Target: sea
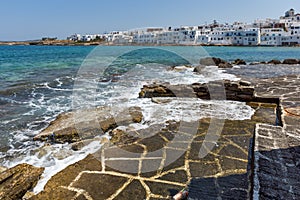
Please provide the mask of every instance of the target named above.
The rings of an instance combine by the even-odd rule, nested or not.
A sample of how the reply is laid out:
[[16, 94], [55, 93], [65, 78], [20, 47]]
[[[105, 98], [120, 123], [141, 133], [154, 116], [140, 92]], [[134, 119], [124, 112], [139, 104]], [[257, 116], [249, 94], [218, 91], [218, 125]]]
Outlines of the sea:
[[[33, 141], [33, 138], [49, 125], [59, 114], [74, 110], [105, 106], [111, 107], [117, 110], [130, 106], [138, 106], [142, 108], [144, 117], [142, 125], [136, 125], [136, 128], [142, 128], [169, 120], [180, 120], [191, 121], [196, 118], [213, 117], [237, 120], [250, 119], [255, 110], [241, 102], [192, 100], [182, 99], [169, 104], [155, 104], [149, 99], [138, 98], [139, 91], [144, 85], [154, 83], [186, 84], [201, 83], [226, 79], [231, 80], [239, 80], [241, 76], [252, 78], [267, 78], [284, 75], [295, 74], [300, 74], [300, 66], [266, 65], [255, 64], [257, 65], [235, 66], [231, 69], [219, 69], [215, 66], [207, 66], [204, 74], [197, 74], [193, 72], [193, 67], [199, 63], [200, 58], [210, 56], [219, 57], [228, 61], [243, 59], [248, 63], [260, 61], [268, 61], [274, 59], [281, 60], [289, 58], [300, 58], [300, 49], [292, 47], [220, 47], [176, 46], [160, 47], [148, 46], [55, 46], [0, 46], [0, 166], [11, 167], [21, 163], [28, 163], [40, 167], [46, 167], [42, 178], [34, 189], [35, 194], [40, 192], [48, 180], [56, 173], [68, 166], [82, 159], [87, 155], [98, 150], [102, 146], [97, 142], [92, 143], [78, 151], [73, 151], [69, 144], [58, 144], [48, 145], [39, 141]], [[109, 137], [107, 134], [100, 137]]]

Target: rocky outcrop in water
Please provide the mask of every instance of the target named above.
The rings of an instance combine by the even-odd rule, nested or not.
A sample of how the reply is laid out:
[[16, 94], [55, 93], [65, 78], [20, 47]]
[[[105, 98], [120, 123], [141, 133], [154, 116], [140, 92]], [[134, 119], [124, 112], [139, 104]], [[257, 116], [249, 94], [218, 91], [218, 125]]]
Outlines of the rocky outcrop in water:
[[274, 60], [274, 59], [270, 61], [269, 60], [268, 64], [275, 64], [276, 65], [281, 64], [283, 63], [279, 60]]
[[193, 71], [193, 72], [200, 73], [200, 74], [205, 70], [205, 66], [203, 65], [199, 65], [195, 67]]
[[236, 59], [232, 64], [237, 65], [246, 65], [246, 62], [244, 60], [240, 59]]
[[212, 57], [208, 57], [200, 59], [200, 65], [209, 66], [217, 66], [221, 68], [232, 68], [233, 66], [228, 62], [220, 58]]
[[283, 62], [283, 64], [294, 65], [294, 64], [298, 64], [299, 62], [299, 60], [295, 59], [285, 59]]
[[288, 65], [293, 65], [300, 64], [300, 60], [296, 59], [286, 59], [282, 61], [275, 59], [269, 61], [253, 62], [249, 64], [252, 65], [266, 64], [277, 65], [281, 65], [279, 64]]
[[12, 168], [8, 169], [1, 173], [0, 174], [0, 199], [7, 200], [15, 200], [20, 199], [24, 196], [27, 191], [33, 189], [43, 172], [45, 168], [39, 168], [32, 166], [28, 164], [20, 164]]
[[207, 84], [203, 84], [197, 83], [190, 85], [180, 85], [160, 84], [144, 85], [139, 94], [140, 99], [141, 98], [166, 97], [197, 97], [203, 99], [216, 99], [223, 100], [227, 99], [228, 100], [245, 101], [247, 102], [255, 100], [254, 91], [254, 87], [250, 86], [250, 83], [244, 81], [236, 82], [226, 80], [223, 82], [211, 82]]
[[[70, 143], [77, 142], [83, 139], [93, 138], [98, 135], [102, 135], [109, 130], [118, 127], [116, 126], [128, 125], [132, 123], [138, 123], [142, 121], [143, 116], [140, 107], [130, 107], [130, 108], [117, 111], [113, 111], [113, 110], [107, 107], [99, 107], [95, 109], [80, 110], [61, 114], [44, 130], [41, 133], [34, 137], [34, 140], [45, 141], [56, 143]], [[113, 116], [112, 113], [116, 113]]]

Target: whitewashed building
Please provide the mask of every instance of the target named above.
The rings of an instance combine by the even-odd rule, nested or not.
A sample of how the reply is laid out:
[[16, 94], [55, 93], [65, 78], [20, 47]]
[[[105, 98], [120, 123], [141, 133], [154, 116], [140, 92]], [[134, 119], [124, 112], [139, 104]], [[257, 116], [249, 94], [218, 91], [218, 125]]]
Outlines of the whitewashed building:
[[288, 35], [288, 33], [282, 28], [263, 28], [265, 29], [261, 29], [261, 45], [264, 46], [281, 46], [282, 44], [282, 37]]
[[287, 36], [282, 36], [281, 39], [281, 45], [284, 46], [288, 46], [299, 45], [300, 43], [300, 35], [289, 35]]
[[[239, 22], [220, 24], [215, 21], [212, 24], [199, 26], [183, 26], [176, 28], [171, 28], [151, 27], [131, 30], [123, 32], [119, 31], [113, 31], [103, 36], [108, 43], [117, 44], [127, 44], [131, 43], [140, 44], [177, 45], [227, 45], [250, 46], [255, 46], [259, 45], [268, 46], [295, 45], [300, 45], [300, 14], [295, 14], [295, 10], [291, 9], [278, 19], [255, 20], [254, 23], [250, 24]], [[78, 41], [92, 41], [100, 35], [83, 35], [75, 34], [68, 37], [69, 40]]]
[[206, 45], [210, 43], [211, 41], [211, 29], [207, 27], [203, 27], [196, 31], [195, 40], [195, 44], [204, 44]]
[[74, 34], [70, 36], [66, 39], [68, 40], [73, 41], [81, 41], [82, 36], [79, 34]]
[[243, 45], [246, 46], [253, 46], [260, 45], [261, 43], [261, 36], [260, 29], [258, 28], [248, 28], [250, 29], [245, 29], [243, 33]]
[[133, 35], [132, 43], [133, 41], [133, 43], [142, 44], [153, 44], [157, 43], [156, 34], [157, 33], [151, 32], [144, 32], [140, 33], [137, 33]]

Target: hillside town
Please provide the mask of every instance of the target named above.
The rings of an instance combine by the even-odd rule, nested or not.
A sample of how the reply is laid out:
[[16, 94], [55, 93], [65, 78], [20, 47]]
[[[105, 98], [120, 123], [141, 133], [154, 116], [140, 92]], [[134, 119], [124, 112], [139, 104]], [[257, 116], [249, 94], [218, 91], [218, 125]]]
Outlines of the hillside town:
[[74, 34], [66, 38], [71, 41], [88, 42], [101, 39], [108, 44], [122, 44], [151, 45], [222, 45], [245, 46], [296, 46], [300, 45], [300, 13], [296, 14], [294, 9], [291, 9], [284, 13], [286, 14], [278, 19], [270, 19], [256, 20], [252, 23], [235, 22], [232, 24], [219, 24], [216, 20], [211, 24], [196, 26], [183, 26], [175, 28], [169, 27], [165, 28], [161, 27], [152, 27], [123, 31], [113, 31], [109, 33], [101, 34], [88, 34], [86, 35]]

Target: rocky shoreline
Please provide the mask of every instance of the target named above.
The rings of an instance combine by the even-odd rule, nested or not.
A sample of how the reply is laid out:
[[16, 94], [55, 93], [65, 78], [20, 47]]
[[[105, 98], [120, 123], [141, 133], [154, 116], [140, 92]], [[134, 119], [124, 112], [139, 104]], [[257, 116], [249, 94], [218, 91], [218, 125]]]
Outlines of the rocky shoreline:
[[[231, 199], [249, 199], [254, 198], [275, 199], [280, 198], [295, 199], [300, 196], [298, 178], [295, 174], [300, 174], [299, 166], [300, 152], [299, 127], [300, 117], [300, 75], [247, 81], [231, 81], [227, 80], [210, 82], [206, 84], [195, 83], [188, 85], [173, 85], [169, 83], [156, 83], [143, 86], [139, 94], [139, 98], [150, 98], [157, 104], [167, 104], [176, 98], [183, 98], [211, 100], [228, 100], [245, 102], [256, 111], [250, 120], [232, 120], [196, 119], [192, 122], [179, 121], [167, 121], [158, 126], [152, 126], [140, 130], [123, 129], [133, 123], [141, 123], [143, 119], [143, 113], [140, 107], [130, 107], [112, 114], [110, 108], [102, 107], [90, 110], [81, 110], [61, 114], [44, 130], [33, 139], [50, 143], [72, 143], [72, 150], [77, 150], [93, 141], [97, 141], [103, 144], [102, 148], [96, 153], [66, 168], [51, 178], [42, 192], [28, 198], [32, 200], [39, 199], [168, 199], [174, 195], [183, 188], [188, 188], [191, 198], [196, 199], [200, 197]], [[22, 164], [10, 169], [4, 169], [0, 174], [0, 199], [20, 199], [34, 187], [43, 172], [44, 168], [37, 168], [26, 164]], [[225, 61], [219, 58], [209, 57], [200, 60], [199, 65], [195, 67], [194, 73], [202, 74], [206, 66], [215, 65], [221, 68], [230, 68], [236, 65], [247, 65], [245, 61], [238, 59], [232, 62]], [[300, 65], [300, 59], [287, 59], [282, 61], [274, 60], [259, 64], [286, 65]], [[224, 128], [216, 134], [208, 135], [211, 123]], [[206, 150], [212, 145], [212, 150], [202, 159], [198, 155], [203, 145]], [[102, 141], [95, 137], [106, 133], [111, 136], [110, 141]], [[173, 155], [169, 152], [177, 152], [178, 158], [168, 165], [164, 165]], [[121, 150], [134, 153], [136, 157], [130, 157]], [[137, 169], [132, 172], [121, 172], [120, 169], [125, 170]]]
[[1, 42], [0, 40], [0, 46], [27, 46], [31, 45], [32, 46], [89, 46], [104, 45], [107, 43], [103, 42], [76, 42], [68, 40], [55, 40], [47, 41], [39, 40], [35, 40], [33, 41], [13, 41]]

